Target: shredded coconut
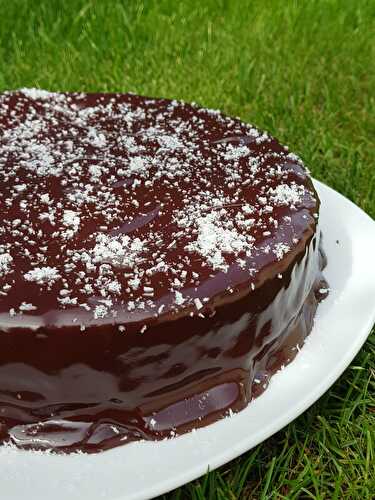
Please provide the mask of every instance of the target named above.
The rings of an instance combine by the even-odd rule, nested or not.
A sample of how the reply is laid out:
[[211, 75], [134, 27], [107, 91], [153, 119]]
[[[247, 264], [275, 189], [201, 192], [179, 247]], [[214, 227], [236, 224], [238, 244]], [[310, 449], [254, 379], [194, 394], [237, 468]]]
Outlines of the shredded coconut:
[[55, 267], [46, 266], [41, 268], [37, 267], [29, 271], [29, 272], [23, 275], [26, 281], [34, 282], [38, 284], [46, 284], [51, 285], [61, 278], [61, 276], [58, 271]]
[[13, 260], [12, 256], [8, 253], [0, 253], [0, 276], [3, 276], [9, 273], [11, 269], [11, 265], [13, 261]]

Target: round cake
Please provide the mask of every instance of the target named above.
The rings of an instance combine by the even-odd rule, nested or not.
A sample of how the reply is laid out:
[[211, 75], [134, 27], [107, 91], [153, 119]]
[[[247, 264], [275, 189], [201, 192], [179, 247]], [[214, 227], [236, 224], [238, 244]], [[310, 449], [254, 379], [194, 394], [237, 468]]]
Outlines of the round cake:
[[93, 452], [141, 439], [161, 439], [180, 434], [241, 410], [267, 387], [270, 377], [293, 359], [312, 328], [316, 307], [326, 290], [321, 273], [325, 263], [320, 244], [319, 199], [303, 162], [275, 139], [251, 125], [212, 110], [174, 100], [146, 98], [133, 94], [52, 93], [34, 88], [0, 94], [0, 410], [0, 441], [27, 448]]

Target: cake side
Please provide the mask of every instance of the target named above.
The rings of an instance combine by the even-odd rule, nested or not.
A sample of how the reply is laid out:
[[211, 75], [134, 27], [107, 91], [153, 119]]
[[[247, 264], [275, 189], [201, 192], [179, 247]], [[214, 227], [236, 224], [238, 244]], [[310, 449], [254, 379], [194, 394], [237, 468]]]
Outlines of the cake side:
[[[244, 295], [230, 304], [218, 308], [215, 317], [185, 317], [178, 320], [172, 318], [151, 328], [150, 335], [120, 336], [107, 327], [93, 331], [85, 337], [78, 337], [69, 329], [60, 333], [60, 338], [26, 332], [14, 342], [14, 338], [7, 339], [15, 354], [11, 360], [11, 352], [2, 351], [7, 362], [0, 364], [0, 378], [4, 389], [1, 394], [2, 421], [2, 439], [23, 447], [40, 449], [51, 448], [61, 451], [83, 450], [89, 452], [99, 451], [139, 439], [162, 439], [194, 429], [240, 410], [265, 390], [272, 375], [293, 360], [311, 329], [316, 308], [320, 299], [319, 290], [325, 285], [320, 272], [323, 262], [314, 236], [303, 255], [285, 271], [283, 280], [276, 278], [267, 282], [257, 296]], [[264, 309], [264, 297], [267, 296], [273, 298]]]
[[162, 438], [200, 426], [239, 409], [264, 390], [271, 374], [290, 361], [311, 329], [319, 294], [322, 264], [317, 227], [319, 200], [301, 161], [271, 137], [238, 120], [185, 103], [118, 94], [54, 94], [32, 89], [0, 96], [0, 126], [4, 133], [0, 141], [0, 202], [2, 211], [0, 261], [0, 439], [10, 439], [20, 446], [95, 451], [133, 440]]

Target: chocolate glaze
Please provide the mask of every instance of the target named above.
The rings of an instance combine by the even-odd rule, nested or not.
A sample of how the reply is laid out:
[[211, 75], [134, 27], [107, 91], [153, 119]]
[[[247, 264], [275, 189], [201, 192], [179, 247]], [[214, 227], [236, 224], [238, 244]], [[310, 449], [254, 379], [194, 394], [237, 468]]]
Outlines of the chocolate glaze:
[[[275, 140], [242, 122], [187, 104], [130, 95], [100, 94], [53, 94], [30, 90], [3, 94], [0, 99], [0, 128], [3, 132], [0, 144], [0, 208], [4, 217], [0, 230], [3, 255], [8, 255], [0, 280], [0, 439], [27, 448], [96, 452], [139, 439], [161, 439], [199, 427], [240, 409], [264, 391], [272, 375], [292, 360], [311, 329], [318, 301], [326, 294], [321, 271], [325, 264], [317, 228], [319, 200], [301, 161]], [[204, 245], [212, 227], [224, 238], [250, 236], [238, 250], [224, 248], [219, 240], [216, 255]], [[119, 260], [118, 253], [104, 256], [98, 235], [105, 235], [104, 249], [116, 240], [126, 246], [126, 255]], [[205, 217], [218, 209], [217, 199], [222, 200], [224, 222]], [[47, 267], [56, 271], [49, 281], [30, 271]], [[144, 242], [137, 254], [122, 234]], [[83, 249], [92, 251], [89, 269], [81, 258]], [[53, 218], [40, 217], [46, 201]], [[120, 287], [117, 291], [102, 279], [103, 274]], [[89, 185], [91, 190], [82, 203], [76, 190], [82, 194]], [[167, 266], [147, 274], [162, 259]], [[243, 206], [249, 207], [244, 217], [255, 221], [244, 226]], [[104, 314], [94, 308], [106, 301]], [[139, 279], [138, 287], [128, 287], [133, 279]], [[188, 225], [178, 225], [187, 213]], [[84, 283], [92, 285], [89, 293], [83, 289]], [[42, 157], [35, 145], [43, 144]], [[239, 221], [234, 230], [230, 221]]]

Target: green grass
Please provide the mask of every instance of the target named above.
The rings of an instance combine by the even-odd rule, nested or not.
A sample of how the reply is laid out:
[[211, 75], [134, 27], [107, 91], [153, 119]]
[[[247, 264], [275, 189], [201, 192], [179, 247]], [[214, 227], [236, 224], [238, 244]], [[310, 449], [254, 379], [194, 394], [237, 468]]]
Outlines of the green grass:
[[[34, 86], [57, 90], [132, 91], [143, 94], [192, 100], [242, 118], [270, 131], [303, 157], [315, 176], [347, 196], [375, 218], [375, 2], [361, 0], [281, 1], [210, 0], [202, 1], [84, 1], [80, 0], [44, 1], [0, 0], [0, 89]], [[369, 499], [375, 497], [375, 337], [374, 332], [351, 366], [329, 392], [293, 423], [253, 450], [227, 465], [164, 497], [168, 499], [339, 499]]]

